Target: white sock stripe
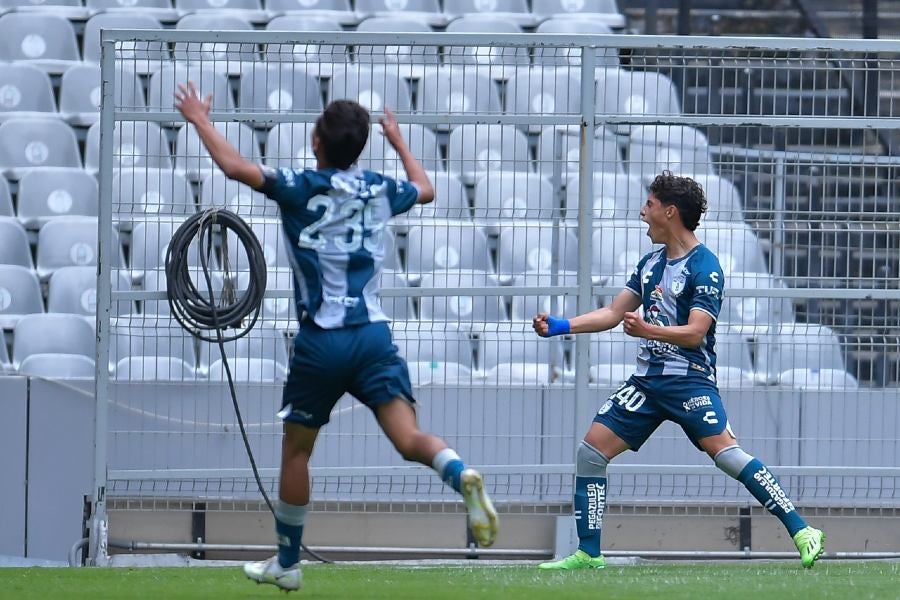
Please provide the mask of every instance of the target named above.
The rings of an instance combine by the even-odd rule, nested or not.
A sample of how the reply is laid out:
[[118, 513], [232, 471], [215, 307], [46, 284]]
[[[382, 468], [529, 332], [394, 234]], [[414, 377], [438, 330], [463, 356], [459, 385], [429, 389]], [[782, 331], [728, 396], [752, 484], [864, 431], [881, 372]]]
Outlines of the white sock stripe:
[[308, 505], [294, 505], [279, 501], [275, 505], [275, 518], [289, 526], [300, 526], [304, 525], [306, 515], [308, 511]]
[[714, 462], [718, 468], [736, 480], [744, 468], [753, 460], [753, 456], [748, 454], [738, 445], [734, 445], [723, 449], [716, 454], [714, 458]]
[[432, 463], [432, 467], [439, 475], [443, 475], [443, 472], [448, 463], [454, 460], [461, 460], [460, 456], [451, 448], [445, 448], [437, 453], [433, 459]]

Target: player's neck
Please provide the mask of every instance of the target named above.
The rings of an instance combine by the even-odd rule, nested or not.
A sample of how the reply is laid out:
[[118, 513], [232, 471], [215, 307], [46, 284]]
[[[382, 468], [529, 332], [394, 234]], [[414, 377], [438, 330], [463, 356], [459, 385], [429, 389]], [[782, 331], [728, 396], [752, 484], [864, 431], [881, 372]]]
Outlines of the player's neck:
[[664, 243], [666, 250], [666, 256], [668, 260], [681, 258], [685, 256], [701, 243], [692, 231], [688, 230], [683, 231], [671, 232], [668, 238]]

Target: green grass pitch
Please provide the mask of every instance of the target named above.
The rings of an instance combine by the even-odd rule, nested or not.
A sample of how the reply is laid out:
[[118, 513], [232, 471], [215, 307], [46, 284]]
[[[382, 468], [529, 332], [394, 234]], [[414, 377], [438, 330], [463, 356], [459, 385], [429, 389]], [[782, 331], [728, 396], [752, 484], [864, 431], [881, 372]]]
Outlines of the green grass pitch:
[[[627, 567], [612, 566], [600, 571], [561, 573], [540, 572], [530, 566], [466, 566], [428, 567], [344, 565], [311, 565], [304, 568], [304, 588], [288, 598], [333, 599], [464, 599], [510, 598], [526, 600], [612, 599], [621, 600], [723, 598], [730, 600], [773, 598], [857, 599], [900, 599], [900, 562], [823, 562], [806, 572], [798, 563], [770, 562], [706, 563], [651, 563]], [[124, 568], [94, 569], [13, 568], [0, 570], [0, 597], [21, 600], [35, 599], [78, 598], [224, 599], [285, 598], [278, 589], [249, 582], [238, 568]]]

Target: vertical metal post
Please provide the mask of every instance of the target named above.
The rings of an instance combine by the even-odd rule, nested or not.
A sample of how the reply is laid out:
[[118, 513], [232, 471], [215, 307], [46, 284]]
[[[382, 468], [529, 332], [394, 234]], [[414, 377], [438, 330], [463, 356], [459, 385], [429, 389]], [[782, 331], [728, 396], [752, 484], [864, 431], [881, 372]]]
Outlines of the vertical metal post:
[[[578, 282], [577, 313], [582, 314], [591, 310], [592, 285], [591, 274], [592, 252], [592, 226], [594, 139], [596, 125], [596, 91], [595, 66], [596, 48], [592, 46], [582, 47], [581, 82], [581, 109], [578, 208]], [[580, 433], [589, 425], [592, 413], [589, 395], [589, 336], [576, 336], [574, 349], [575, 385], [575, 423], [576, 441], [580, 442], [581, 437]]]
[[677, 34], [685, 36], [691, 34], [691, 22], [692, 0], [679, 0], [679, 4], [677, 22]]
[[658, 16], [659, 0], [648, 0], [645, 2], [644, 15], [644, 33], [648, 35], [655, 35], [658, 31]]
[[106, 565], [107, 557], [106, 540], [107, 524], [106, 501], [108, 451], [107, 447], [108, 437], [109, 362], [111, 272], [112, 258], [119, 249], [112, 248], [112, 172], [113, 168], [115, 91], [115, 43], [107, 38], [106, 31], [101, 31], [101, 90], [99, 196], [96, 322], [96, 356], [94, 443], [94, 469], [92, 495], [93, 513], [90, 534], [90, 563], [95, 566]]
[[772, 254], [771, 258], [772, 262], [772, 272], [777, 277], [782, 277], [784, 266], [783, 262], [784, 252], [785, 228], [785, 212], [786, 208], [785, 195], [785, 175], [784, 156], [778, 156], [775, 163], [774, 194], [775, 228], [773, 233]]

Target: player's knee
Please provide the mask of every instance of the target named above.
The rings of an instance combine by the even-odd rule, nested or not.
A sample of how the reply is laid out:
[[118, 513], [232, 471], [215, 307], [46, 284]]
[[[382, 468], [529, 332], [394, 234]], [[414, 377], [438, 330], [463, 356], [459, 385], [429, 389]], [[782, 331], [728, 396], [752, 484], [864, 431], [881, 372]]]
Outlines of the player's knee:
[[576, 475], [588, 477], [605, 477], [607, 466], [610, 462], [608, 458], [587, 443], [582, 441], [577, 450], [576, 455]]
[[716, 454], [714, 461], [718, 468], [736, 480], [743, 470], [754, 458], [747, 453], [738, 445], [734, 445], [723, 449]]

